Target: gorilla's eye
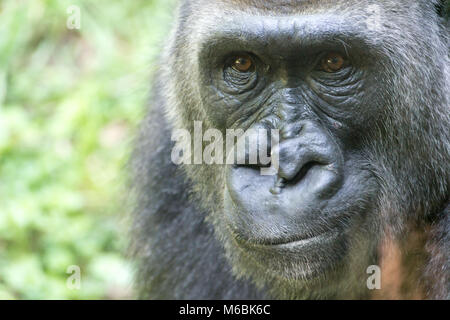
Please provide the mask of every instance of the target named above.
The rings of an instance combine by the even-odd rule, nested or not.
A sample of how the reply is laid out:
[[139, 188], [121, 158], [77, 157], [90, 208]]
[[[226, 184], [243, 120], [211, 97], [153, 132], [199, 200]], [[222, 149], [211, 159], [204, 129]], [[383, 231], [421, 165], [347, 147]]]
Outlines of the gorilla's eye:
[[232, 94], [241, 94], [250, 90], [254, 89], [258, 81], [257, 62], [257, 58], [247, 53], [237, 53], [228, 57], [222, 70], [223, 81], [224, 87], [221, 89], [225, 92]]
[[329, 73], [333, 73], [338, 71], [342, 69], [346, 66], [348, 62], [346, 58], [344, 58], [341, 54], [337, 53], [329, 53], [324, 57], [323, 57], [320, 63], [320, 66], [322, 70], [327, 72]]
[[245, 54], [241, 54], [238, 56], [234, 57], [234, 59], [231, 66], [235, 70], [239, 72], [248, 72], [252, 70], [254, 66], [253, 60], [252, 59], [249, 55]]

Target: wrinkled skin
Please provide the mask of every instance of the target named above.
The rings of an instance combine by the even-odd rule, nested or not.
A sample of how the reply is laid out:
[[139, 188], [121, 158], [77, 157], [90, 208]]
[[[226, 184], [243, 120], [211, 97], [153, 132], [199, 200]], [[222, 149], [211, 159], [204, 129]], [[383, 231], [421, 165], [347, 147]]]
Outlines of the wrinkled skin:
[[[133, 228], [134, 252], [139, 261], [138, 286], [143, 298], [368, 298], [374, 295], [366, 286], [367, 266], [390, 263], [384, 255], [394, 246], [403, 252], [420, 252], [420, 260], [403, 259], [398, 264], [405, 276], [394, 294], [386, 292], [389, 297], [448, 298], [448, 228], [450, 165], [450, 135], [448, 23], [436, 13], [436, 1], [287, 1], [193, 0], [181, 2], [176, 27], [161, 58], [162, 66], [155, 83], [153, 105], [143, 126], [132, 163], [138, 200]], [[186, 165], [178, 168], [170, 162], [171, 134], [177, 127], [192, 130], [193, 121], [203, 121], [203, 129], [216, 128], [225, 133], [227, 129], [278, 129], [280, 134], [278, 175], [266, 176], [260, 174], [261, 165]], [[338, 70], [324, 70], [322, 61], [330, 52], [345, 60]], [[252, 67], [242, 72], [232, 66], [232, 62], [242, 55], [251, 59]]]

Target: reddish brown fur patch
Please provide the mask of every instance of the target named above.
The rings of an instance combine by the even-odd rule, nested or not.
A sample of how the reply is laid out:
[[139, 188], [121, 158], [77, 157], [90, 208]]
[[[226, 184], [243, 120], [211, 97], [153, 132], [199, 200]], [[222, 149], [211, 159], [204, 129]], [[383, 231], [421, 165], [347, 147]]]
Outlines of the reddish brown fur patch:
[[421, 282], [425, 264], [427, 260], [427, 256], [425, 246], [427, 231], [416, 228], [410, 232], [408, 237], [401, 241], [395, 240], [390, 236], [386, 237], [380, 246], [379, 250], [381, 274], [381, 290], [374, 290], [373, 299], [425, 299], [425, 291]]

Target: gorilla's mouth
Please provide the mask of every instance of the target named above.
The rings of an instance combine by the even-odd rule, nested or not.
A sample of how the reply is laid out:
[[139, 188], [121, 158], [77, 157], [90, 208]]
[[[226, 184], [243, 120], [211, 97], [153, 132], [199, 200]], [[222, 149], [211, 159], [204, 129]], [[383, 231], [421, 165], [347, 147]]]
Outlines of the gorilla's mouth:
[[257, 243], [244, 240], [240, 238], [235, 238], [238, 245], [247, 250], [250, 250], [256, 252], [260, 251], [276, 253], [277, 252], [283, 253], [288, 252], [294, 252], [301, 253], [306, 257], [309, 251], [316, 250], [325, 248], [338, 239], [339, 233], [335, 231], [330, 231], [323, 233], [308, 238], [300, 237], [297, 239], [281, 239], [265, 242], [259, 242]]
[[305, 236], [293, 237], [282, 239], [275, 239], [258, 243], [258, 245], [264, 246], [282, 247], [299, 247], [306, 246], [310, 245], [314, 243], [318, 243], [322, 242], [326, 240], [334, 234], [338, 232], [328, 231], [329, 232], [318, 233], [320, 234], [309, 236]]
[[[337, 266], [341, 264], [347, 252], [347, 241], [346, 232], [334, 229], [308, 237], [288, 237], [256, 242], [238, 236], [231, 231], [231, 238], [235, 248], [241, 248], [234, 252], [244, 264], [251, 263], [256, 267], [263, 268], [264, 272], [274, 275], [278, 278], [293, 279], [301, 281], [313, 280], [328, 272], [333, 266]], [[282, 267], [283, 261], [289, 261], [290, 268]]]
[[278, 249], [290, 249], [295, 248], [299, 249], [310, 246], [324, 244], [331, 240], [334, 240], [341, 232], [337, 229], [330, 229], [312, 234], [304, 235], [296, 235], [276, 238], [266, 239], [259, 239], [255, 240], [246, 238], [240, 235], [233, 231], [231, 227], [227, 227], [232, 236], [235, 240], [238, 245], [249, 248], [251, 247], [255, 248]]

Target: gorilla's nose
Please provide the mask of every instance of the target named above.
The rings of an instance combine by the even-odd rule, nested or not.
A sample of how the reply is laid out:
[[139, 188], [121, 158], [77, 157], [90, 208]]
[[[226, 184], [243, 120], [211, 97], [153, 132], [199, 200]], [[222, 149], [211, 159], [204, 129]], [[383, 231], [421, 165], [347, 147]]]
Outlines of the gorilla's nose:
[[287, 134], [282, 134], [282, 141], [280, 142], [278, 151], [279, 165], [277, 180], [274, 186], [271, 190], [272, 193], [279, 194], [286, 185], [299, 183], [307, 174], [310, 169], [315, 166], [330, 166], [338, 160], [339, 154], [336, 149], [335, 143], [331, 139], [321, 128], [312, 122], [307, 122], [300, 125], [300, 130], [296, 130], [294, 135], [290, 129]]

